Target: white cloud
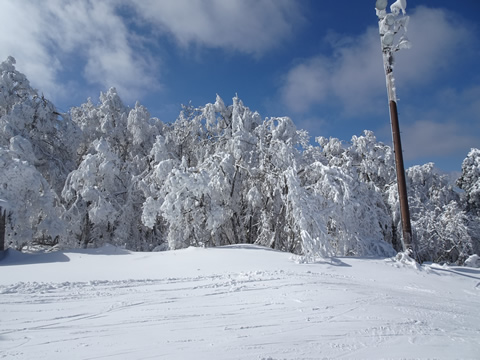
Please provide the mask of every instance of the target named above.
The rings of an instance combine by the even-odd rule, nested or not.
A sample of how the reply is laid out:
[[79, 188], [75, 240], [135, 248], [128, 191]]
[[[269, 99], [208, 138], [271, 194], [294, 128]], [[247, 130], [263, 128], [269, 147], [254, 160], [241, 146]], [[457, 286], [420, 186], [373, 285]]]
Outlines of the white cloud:
[[9, 55], [13, 55], [17, 60], [18, 68], [27, 75], [34, 85], [38, 87], [54, 100], [66, 92], [65, 86], [59, 83], [59, 76], [62, 71], [68, 71], [68, 64], [64, 64], [65, 59], [73, 59], [78, 62], [84, 64], [83, 75], [88, 83], [98, 85], [105, 89], [114, 86], [128, 100], [133, 100], [145, 92], [145, 88], [159, 86], [150, 72], [154, 65], [148, 55], [141, 57], [137, 54], [129, 38], [128, 30], [124, 24], [124, 20], [116, 13], [112, 2], [52, 0], [39, 2], [27, 0], [17, 1], [2, 0], [0, 18], [0, 57], [4, 59]]
[[313, 105], [338, 102], [345, 112], [357, 111], [359, 107], [366, 107], [372, 103], [372, 95], [375, 96], [385, 89], [382, 67], [382, 63], [377, 30], [370, 28], [367, 32], [351, 41], [342, 42], [332, 41], [332, 37], [337, 35], [330, 33], [326, 40], [333, 46], [333, 52], [331, 56], [320, 55], [306, 60], [292, 68], [287, 75], [285, 83], [281, 91], [284, 101], [291, 110], [298, 112], [307, 112]]
[[332, 88], [332, 79], [331, 75], [328, 71], [331, 65], [329, 60], [319, 56], [308, 60], [292, 69], [288, 74], [286, 80], [287, 84], [283, 89], [283, 97], [288, 107], [295, 112], [305, 112], [314, 103], [321, 103], [326, 101], [329, 92]]
[[[72, 0], [0, 0], [0, 62], [11, 55], [16, 58], [18, 68], [25, 73], [35, 87], [40, 88], [53, 101], [70, 96], [66, 85], [61, 84], [62, 72], [78, 71], [70, 63], [80, 64], [79, 74], [89, 84], [104, 89], [115, 86], [122, 97], [128, 101], [135, 100], [152, 89], [160, 87], [159, 65], [162, 61], [143, 45], [147, 41], [142, 33], [134, 33], [128, 24], [134, 21], [151, 26], [159, 36], [171, 35], [180, 46], [193, 45], [228, 49], [258, 56], [279, 44], [292, 33], [294, 24], [301, 19], [297, 4], [287, 0], [240, 1], [222, 0], [184, 0], [142, 1], [120, 0], [116, 1]], [[124, 9], [134, 10], [126, 16]], [[124, 15], [118, 14], [121, 9]]]
[[123, 18], [117, 14], [112, 2], [87, 2], [83, 1], [69, 2], [63, 6], [59, 6], [59, 1], [52, 0], [49, 4], [49, 12], [58, 20], [57, 25], [62, 29], [61, 33], [52, 29], [52, 41], [59, 46], [61, 51], [71, 52], [84, 58], [85, 63], [83, 75], [88, 83], [100, 85], [104, 89], [114, 86], [129, 101], [135, 100], [152, 88], [158, 87], [158, 83], [152, 74], [156, 68], [150, 54], [137, 52], [139, 44], [133, 44]]
[[150, 0], [130, 2], [134, 6], [141, 17], [146, 19], [162, 32], [166, 32], [172, 35], [181, 46], [197, 45], [215, 48], [225, 48], [260, 56], [292, 35], [295, 25], [302, 21], [298, 4], [289, 0], [166, 0], [159, 1]]
[[[384, 102], [386, 94], [378, 31], [377, 27], [371, 27], [364, 34], [352, 38], [330, 33], [326, 39], [332, 46], [332, 56], [321, 55], [305, 60], [291, 69], [281, 90], [282, 97], [292, 111], [305, 112], [315, 105], [336, 102], [347, 113], [360, 111], [366, 113], [375, 111], [380, 99]], [[468, 30], [468, 25], [460, 23], [453, 15], [443, 10], [419, 7], [412, 11], [408, 34], [413, 46], [412, 50], [404, 50], [396, 54], [397, 65], [395, 70], [400, 97], [405, 85], [414, 86], [427, 83], [442, 69], [452, 64], [458, 56], [457, 50], [467, 46], [473, 39]]]
[[398, 65], [395, 70], [398, 75], [397, 77], [402, 86], [409, 84], [414, 85], [424, 84], [428, 82], [442, 70], [452, 65], [464, 54], [468, 54], [470, 47], [478, 42], [470, 28], [471, 26], [468, 22], [464, 22], [453, 13], [440, 9], [432, 9], [421, 6], [417, 8], [411, 17], [408, 29], [408, 36], [411, 41], [413, 46], [411, 50], [401, 51], [396, 55]]
[[401, 125], [403, 147], [406, 160], [418, 158], [439, 157], [456, 154], [464, 157], [472, 147], [478, 147], [480, 143], [480, 86], [474, 86], [460, 91], [450, 88], [440, 89], [434, 97], [436, 105], [427, 110], [414, 110], [410, 108], [406, 109], [404, 118], [409, 119], [413, 118], [418, 120], [410, 124]]
[[460, 152], [466, 155], [468, 151], [474, 144], [480, 144], [480, 136], [473, 135], [463, 125], [454, 122], [440, 123], [430, 120], [420, 120], [411, 125], [402, 127], [402, 141], [406, 161], [409, 160], [421, 158], [438, 157], [455, 154]]
[[42, 85], [49, 89], [53, 88], [55, 84], [55, 72], [59, 70], [60, 66], [58, 62], [47, 50], [43, 41], [44, 25], [43, 21], [40, 21], [40, 9], [36, 6], [30, 6], [30, 2], [11, 1], [3, 0], [0, 5], [0, 61], [4, 61], [10, 54], [17, 59], [17, 66], [22, 68], [23, 72], [33, 76], [30, 80]]

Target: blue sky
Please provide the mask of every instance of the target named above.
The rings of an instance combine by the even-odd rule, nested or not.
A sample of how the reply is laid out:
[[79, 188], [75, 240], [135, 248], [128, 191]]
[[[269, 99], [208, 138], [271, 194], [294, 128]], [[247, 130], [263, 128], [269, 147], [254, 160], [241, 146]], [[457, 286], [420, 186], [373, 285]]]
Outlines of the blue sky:
[[[311, 136], [337, 137], [348, 142], [353, 135], [360, 135], [364, 129], [373, 130], [380, 141], [391, 143], [387, 96], [374, 6], [376, 0], [178, 0], [106, 1], [58, 0], [0, 0], [0, 60], [4, 60], [10, 55], [16, 57], [18, 70], [26, 74], [33, 86], [41, 91], [63, 111], [79, 105], [90, 97], [96, 103], [100, 92], [115, 86], [125, 103], [132, 106], [137, 100], [148, 108], [151, 114], [166, 122], [174, 121], [183, 103], [198, 106], [214, 101], [218, 93], [228, 105], [236, 93], [251, 110], [257, 110], [262, 117], [290, 116], [299, 128], [308, 130]], [[480, 147], [480, 21], [480, 3], [476, 0], [408, 0], [407, 9], [410, 20], [407, 33], [413, 48], [397, 52], [395, 69], [399, 114], [406, 166], [431, 162], [446, 171], [460, 170], [462, 161], [471, 147]]]

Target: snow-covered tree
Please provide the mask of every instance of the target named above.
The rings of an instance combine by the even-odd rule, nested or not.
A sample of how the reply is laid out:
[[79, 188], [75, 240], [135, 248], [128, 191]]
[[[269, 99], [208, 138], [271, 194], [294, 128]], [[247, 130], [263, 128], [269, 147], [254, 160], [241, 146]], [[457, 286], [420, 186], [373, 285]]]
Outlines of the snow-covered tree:
[[71, 121], [68, 114], [62, 114], [57, 111], [54, 105], [43, 96], [38, 95], [37, 91], [32, 88], [24, 75], [15, 70], [15, 59], [10, 57], [0, 65], [0, 145], [8, 146], [12, 138], [22, 137], [30, 143], [28, 150], [32, 154], [26, 154], [27, 149], [23, 149], [26, 158], [35, 159], [34, 165], [42, 174], [52, 187], [55, 192], [59, 195], [67, 175], [75, 166], [75, 155], [77, 148], [79, 131]]
[[62, 208], [59, 204], [59, 200], [49, 184], [38, 170], [27, 161], [22, 159], [22, 155], [13, 150], [0, 148], [0, 198], [6, 202], [2, 206], [6, 213], [6, 229], [5, 240], [7, 247], [13, 247], [20, 250], [24, 247], [32, 244], [53, 245], [57, 244], [63, 237], [65, 231], [64, 224], [60, 219]]
[[468, 218], [468, 229], [473, 242], [473, 252], [480, 255], [480, 150], [473, 147], [464, 160], [462, 164], [462, 173], [460, 177], [457, 181], [457, 186], [464, 191], [463, 196], [466, 211]]
[[[6, 60], [0, 63], [0, 116], [2, 117], [10, 113], [15, 105], [37, 94], [31, 87], [25, 75], [17, 71], [15, 68], [16, 61], [13, 57], [9, 56]], [[3, 127], [10, 125], [5, 121], [2, 124]]]
[[465, 191], [465, 197], [467, 206], [466, 211], [475, 215], [480, 216], [480, 149], [472, 148], [462, 163], [462, 174], [456, 183], [461, 189]]
[[[76, 170], [70, 173], [65, 184], [62, 194], [67, 206], [67, 212], [64, 217], [70, 224], [70, 235], [78, 239], [80, 245], [85, 247], [91, 242], [98, 241], [102, 243], [110, 240], [110, 236], [113, 231], [113, 224], [120, 209], [119, 197], [125, 190], [121, 176], [121, 162], [117, 155], [111, 151], [109, 145], [104, 139], [94, 140], [96, 154], [87, 154]], [[108, 236], [107, 240], [102, 238]]]
[[351, 145], [348, 149], [348, 153], [352, 158], [352, 165], [357, 171], [359, 176], [359, 180], [368, 184], [372, 184], [377, 191], [384, 192], [387, 186], [396, 181], [394, 157], [393, 149], [380, 142], [378, 142], [373, 132], [365, 130], [363, 136], [353, 136], [351, 140]]
[[[148, 250], [156, 245], [155, 234], [141, 223], [141, 209], [145, 200], [144, 193], [138, 187], [142, 179], [151, 168], [150, 154], [156, 138], [161, 135], [164, 124], [156, 118], [151, 118], [146, 108], [138, 103], [131, 109], [124, 105], [114, 87], [100, 94], [100, 102], [95, 106], [90, 99], [84, 104], [71, 110], [72, 120], [83, 131], [78, 152], [80, 156], [78, 169], [70, 174], [63, 191], [68, 210], [67, 217], [78, 216], [71, 230], [81, 238], [82, 247], [92, 242], [101, 243], [106, 241], [123, 245], [135, 250]], [[88, 198], [91, 194], [96, 194], [93, 199]], [[97, 174], [92, 177], [87, 177], [93, 173]], [[104, 214], [99, 217], [94, 214]]]
[[456, 201], [452, 201], [441, 208], [437, 207], [433, 209], [425, 211], [414, 223], [415, 228], [418, 241], [417, 248], [417, 254], [420, 261], [444, 262], [461, 264], [473, 253], [474, 247], [473, 241], [469, 233], [468, 222], [468, 218], [464, 211], [462, 211]]
[[407, 169], [407, 185], [409, 189], [409, 201], [414, 232], [416, 240], [417, 255], [421, 261], [453, 262], [462, 263], [473, 251], [474, 247], [468, 228], [468, 218], [466, 214], [461, 208], [459, 195], [453, 188], [447, 175], [443, 175], [436, 170], [433, 163], [429, 163], [422, 166], [415, 166]]
[[70, 111], [72, 120], [82, 131], [82, 137], [80, 146], [78, 151], [80, 155], [79, 161], [81, 161], [83, 156], [89, 152], [94, 141], [102, 138], [106, 140], [111, 148], [121, 159], [126, 159], [129, 151], [127, 137], [127, 120], [129, 109], [124, 105], [115, 88], [111, 88], [105, 93], [100, 93], [100, 103], [95, 106], [90, 99], [79, 107], [72, 108]]
[[[258, 114], [250, 111], [237, 97], [228, 108], [217, 95], [216, 103], [182, 112], [178, 122], [166, 127], [162, 136], [158, 136], [150, 155], [153, 160], [152, 169], [141, 183], [147, 199], [143, 207], [142, 221], [145, 225], [162, 227], [171, 249], [197, 244], [216, 245], [243, 242], [251, 242], [313, 257], [335, 254], [342, 255], [391, 254], [391, 219], [378, 187], [365, 185], [357, 170], [351, 170], [355, 158], [357, 167], [368, 160], [359, 160], [361, 150], [346, 151], [338, 141], [334, 151], [316, 149], [309, 145], [306, 132], [297, 130], [290, 118], [272, 118], [261, 121]], [[375, 180], [388, 171], [371, 166], [370, 171], [379, 173]], [[373, 134], [367, 133], [368, 140], [363, 143], [376, 143]], [[336, 140], [322, 141], [325, 149]], [[376, 145], [381, 151], [388, 152], [382, 145]], [[370, 162], [374, 164], [373, 153]]]

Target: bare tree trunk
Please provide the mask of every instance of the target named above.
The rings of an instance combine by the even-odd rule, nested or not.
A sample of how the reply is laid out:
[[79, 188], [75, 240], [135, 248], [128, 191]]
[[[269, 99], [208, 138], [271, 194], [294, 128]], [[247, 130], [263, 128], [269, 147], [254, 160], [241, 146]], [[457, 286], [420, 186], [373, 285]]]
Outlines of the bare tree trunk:
[[90, 237], [90, 233], [91, 223], [90, 223], [88, 211], [87, 211], [84, 222], [84, 227], [83, 232], [81, 235], [81, 244], [82, 248], [87, 249], [88, 245], [89, 244], [91, 240]]
[[3, 253], [5, 249], [5, 238], [6, 220], [6, 210], [2, 209], [2, 207], [0, 207], [0, 259], [3, 255]]

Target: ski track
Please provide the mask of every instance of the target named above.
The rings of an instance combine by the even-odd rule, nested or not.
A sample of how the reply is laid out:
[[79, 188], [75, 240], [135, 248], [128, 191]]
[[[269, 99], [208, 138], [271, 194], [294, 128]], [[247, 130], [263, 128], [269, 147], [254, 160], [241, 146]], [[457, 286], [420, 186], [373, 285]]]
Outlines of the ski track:
[[[478, 319], [479, 290], [474, 288], [461, 306], [450, 300], [448, 290], [440, 296], [431, 296], [439, 291], [410, 284], [400, 289], [393, 284], [372, 287], [375, 279], [341, 275], [322, 271], [304, 271], [309, 268], [319, 268], [312, 265], [304, 267], [299, 271], [256, 271], [157, 279], [74, 282], [23, 282], [0, 286], [0, 358], [11, 359], [44, 359], [213, 359], [257, 359], [272, 360], [287, 359], [442, 358], [444, 349], [460, 348], [459, 358], [467, 358], [480, 350], [480, 328], [471, 329], [473, 315]], [[403, 355], [408, 346], [415, 350]]]

